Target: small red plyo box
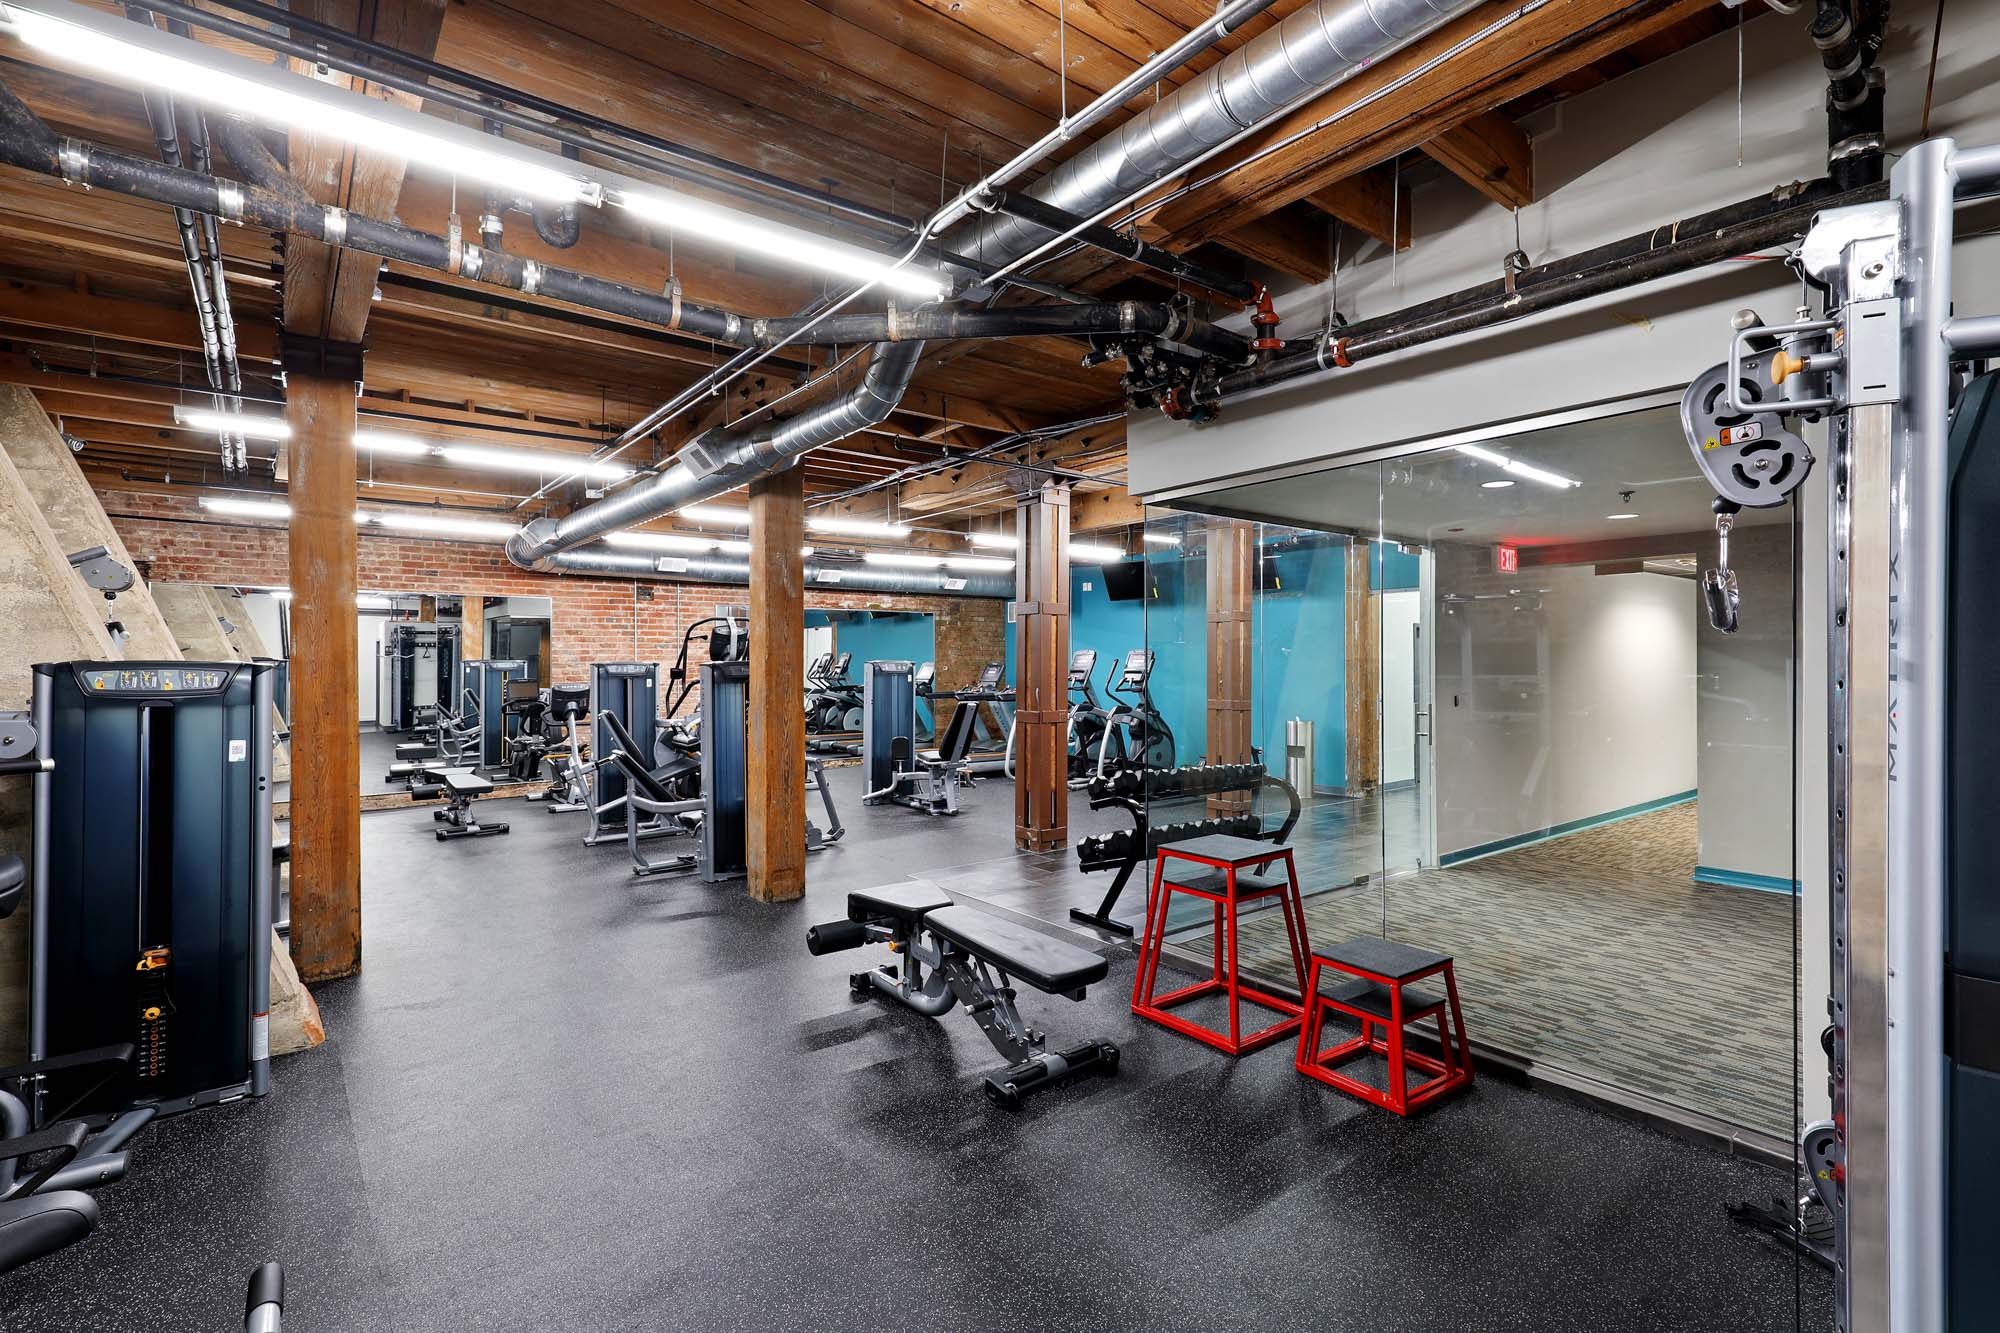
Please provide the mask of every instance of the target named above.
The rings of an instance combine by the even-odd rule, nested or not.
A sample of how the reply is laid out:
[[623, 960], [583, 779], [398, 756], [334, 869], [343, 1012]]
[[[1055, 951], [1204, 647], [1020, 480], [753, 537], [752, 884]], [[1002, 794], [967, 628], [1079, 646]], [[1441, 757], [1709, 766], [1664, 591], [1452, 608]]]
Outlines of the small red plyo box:
[[[1295, 1065], [1300, 1073], [1402, 1115], [1470, 1084], [1473, 1074], [1451, 957], [1386, 939], [1364, 937], [1315, 952], [1306, 993], [1309, 1006], [1299, 1037]], [[1387, 1089], [1382, 1089], [1342, 1072], [1338, 1067], [1367, 1053], [1382, 1056], [1388, 1061]], [[1360, 1022], [1360, 1035], [1323, 1050], [1319, 1046], [1326, 1017], [1334, 1012]], [[1428, 1019], [1436, 1023], [1440, 1059], [1407, 1048], [1406, 1030]], [[1444, 994], [1414, 989], [1414, 984], [1437, 975], [1444, 979]], [[1327, 993], [1320, 993], [1324, 973], [1330, 970], [1345, 979]], [[1411, 1066], [1431, 1076], [1412, 1089], [1407, 1080]]]
[[[1244, 903], [1277, 896], [1283, 914], [1301, 994], [1305, 994], [1308, 945], [1292, 849], [1238, 836], [1210, 835], [1159, 847], [1131, 1008], [1134, 1013], [1235, 1056], [1278, 1042], [1301, 1027], [1302, 1004], [1242, 982], [1238, 967], [1238, 908]], [[1209, 977], [1163, 994], [1155, 993], [1170, 903], [1177, 893], [1210, 902], [1214, 913], [1213, 962]], [[1230, 1007], [1226, 1034], [1169, 1011], [1172, 1007], [1210, 995], [1226, 995]], [[1279, 1021], [1246, 1035], [1241, 1032], [1240, 1009], [1246, 1001], [1282, 1015]], [[1276, 861], [1283, 864], [1283, 876], [1264, 873]]]

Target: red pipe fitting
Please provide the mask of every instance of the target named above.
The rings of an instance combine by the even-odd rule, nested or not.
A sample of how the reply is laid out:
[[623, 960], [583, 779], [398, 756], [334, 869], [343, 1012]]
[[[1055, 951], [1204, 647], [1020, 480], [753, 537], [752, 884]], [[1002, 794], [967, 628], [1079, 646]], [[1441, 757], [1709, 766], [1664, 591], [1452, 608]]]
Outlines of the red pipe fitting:
[[1251, 350], [1260, 352], [1281, 350], [1282, 342], [1276, 333], [1280, 321], [1274, 309], [1271, 295], [1267, 287], [1260, 285], [1251, 311], [1251, 322], [1257, 334], [1250, 343]]

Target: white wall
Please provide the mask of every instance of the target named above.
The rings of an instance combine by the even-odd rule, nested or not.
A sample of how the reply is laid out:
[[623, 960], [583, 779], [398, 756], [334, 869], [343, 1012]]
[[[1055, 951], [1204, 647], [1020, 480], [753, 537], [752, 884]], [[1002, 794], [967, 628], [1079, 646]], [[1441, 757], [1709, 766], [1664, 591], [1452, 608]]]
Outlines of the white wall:
[[1417, 644], [1413, 632], [1421, 621], [1423, 593], [1415, 589], [1381, 593], [1380, 734], [1380, 780], [1384, 785], [1411, 781], [1416, 777], [1415, 706]]
[[[1684, 384], [1726, 353], [1729, 312], [1750, 303], [1772, 320], [1791, 315], [1799, 285], [1777, 264], [1731, 263], [1493, 330], [1229, 401], [1217, 421], [1195, 429], [1148, 412], [1130, 420], [1129, 488], [1151, 499], [1228, 477]], [[1772, 15], [1745, 28], [1744, 143], [1738, 166], [1735, 36], [1727, 33], [1560, 105], [1534, 139], [1539, 201], [1519, 212], [1523, 246], [1533, 262], [1545, 262], [1824, 172], [1823, 72], [1803, 33], [1804, 20]], [[1338, 306], [1349, 319], [1372, 317], [1496, 277], [1500, 256], [1513, 248], [1513, 217], [1450, 178], [1413, 192], [1414, 245], [1392, 264], [1376, 247], [1339, 276]], [[1972, 142], [2000, 141], [2000, 87], [1988, 65], [2000, 42], [2000, 4], [1950, 9], [1930, 131]], [[1899, 9], [1884, 53], [1891, 146], [1915, 142], [1930, 44], [1930, 8]], [[1956, 285], [1982, 309], [2000, 308], [2000, 236], [1959, 245]], [[1325, 321], [1325, 289], [1294, 289], [1278, 300], [1286, 336], [1299, 336]]]
[[374, 724], [378, 718], [378, 699], [381, 644], [389, 616], [364, 614], [358, 617], [357, 639], [359, 720], [364, 724]]
[[[1794, 878], [1791, 810], [1794, 619], [1791, 530], [1783, 525], [1739, 528], [1731, 539], [1731, 565], [1737, 572], [1742, 601], [1738, 632], [1723, 635], [1700, 616], [1698, 633], [1699, 711], [1700, 867], [1756, 875], [1788, 883]], [[1704, 566], [1714, 563], [1712, 546], [1701, 553]]]
[[[1440, 857], [1690, 791], [1697, 786], [1695, 585], [1684, 579], [1642, 573], [1598, 576], [1591, 567], [1535, 568], [1511, 575], [1492, 574], [1490, 549], [1440, 545], [1436, 554], [1437, 585], [1435, 705], [1437, 851]], [[1482, 601], [1451, 601], [1450, 595], [1506, 593], [1512, 588], [1522, 595]]]

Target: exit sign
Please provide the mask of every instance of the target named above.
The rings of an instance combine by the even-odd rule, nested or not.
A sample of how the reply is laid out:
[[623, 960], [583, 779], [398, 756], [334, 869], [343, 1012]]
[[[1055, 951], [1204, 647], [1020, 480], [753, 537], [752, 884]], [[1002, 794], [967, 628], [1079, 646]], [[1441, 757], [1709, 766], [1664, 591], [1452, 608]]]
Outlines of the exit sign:
[[1502, 544], [1495, 547], [1495, 572], [1509, 574], [1518, 572], [1519, 566], [1518, 549], [1513, 545]]

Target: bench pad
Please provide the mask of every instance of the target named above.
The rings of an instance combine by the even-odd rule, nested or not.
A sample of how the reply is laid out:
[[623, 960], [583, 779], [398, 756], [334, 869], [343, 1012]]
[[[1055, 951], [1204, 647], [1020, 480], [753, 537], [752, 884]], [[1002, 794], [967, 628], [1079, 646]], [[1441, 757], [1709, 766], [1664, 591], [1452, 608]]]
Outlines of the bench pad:
[[1103, 979], [1109, 970], [1107, 960], [1084, 949], [1050, 938], [973, 907], [955, 905], [931, 910], [923, 922], [938, 937], [1041, 990], [1056, 993], [1071, 992]]
[[436, 771], [436, 777], [451, 791], [458, 794], [479, 794], [492, 791], [495, 787], [492, 782], [478, 775], [471, 768], [443, 768]]
[[856, 921], [892, 920], [913, 929], [929, 911], [951, 906], [952, 900], [946, 892], [931, 885], [918, 883], [905, 883], [881, 888], [850, 892], [848, 902], [849, 919]]

